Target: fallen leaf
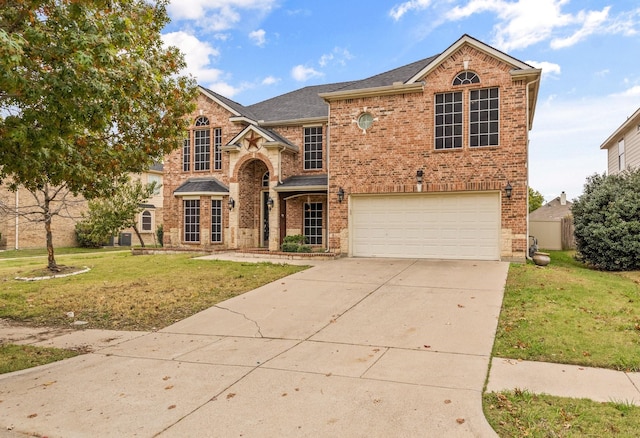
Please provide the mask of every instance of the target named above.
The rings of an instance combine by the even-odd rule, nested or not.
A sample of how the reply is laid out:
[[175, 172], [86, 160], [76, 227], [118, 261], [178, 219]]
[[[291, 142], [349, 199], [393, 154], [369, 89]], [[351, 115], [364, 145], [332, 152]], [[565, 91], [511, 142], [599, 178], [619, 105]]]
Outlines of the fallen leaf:
[[289, 394], [285, 393], [284, 393], [280, 396], [283, 397], [285, 397]]
[[176, 407], [175, 403], [174, 405], [170, 405], [168, 408], [169, 410], [177, 408]]
[[167, 390], [171, 389], [175, 386], [171, 385], [166, 386], [164, 389]]
[[230, 399], [236, 396], [236, 394], [234, 393], [228, 393], [226, 397], [228, 399]]
[[458, 424], [462, 424], [465, 423], [465, 419], [463, 418], [460, 418], [456, 419], [456, 421]]
[[166, 377], [163, 377], [164, 382], [165, 381], [170, 379], [170, 377], [168, 376], [164, 376]]
[[431, 348], [431, 346], [429, 345], [424, 345], [424, 348]]
[[446, 400], [443, 401], [445, 402], [443, 403], [448, 404], [452, 403], [452, 401], [448, 399]]
[[27, 418], [34, 418], [38, 416], [38, 414], [36, 413], [34, 413], [29, 415], [28, 414]]
[[460, 304], [456, 305], [459, 307], [457, 308], [464, 308], [465, 306]]

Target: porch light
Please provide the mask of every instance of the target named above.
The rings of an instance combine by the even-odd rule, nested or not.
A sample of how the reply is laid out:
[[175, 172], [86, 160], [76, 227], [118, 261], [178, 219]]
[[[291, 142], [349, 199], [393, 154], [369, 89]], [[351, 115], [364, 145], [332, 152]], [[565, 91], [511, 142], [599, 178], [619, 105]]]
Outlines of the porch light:
[[416, 175], [417, 184], [422, 184], [423, 180], [424, 171], [422, 169], [418, 169], [420, 170], [417, 170]]
[[340, 204], [344, 199], [344, 197], [345, 193], [342, 187], [340, 187], [337, 193], [338, 201]]
[[233, 210], [235, 206], [235, 200], [231, 197], [229, 197], [228, 205], [229, 209], [229, 210]]
[[509, 181], [508, 181], [506, 186], [505, 187], [505, 194], [508, 199], [510, 199], [512, 195], [512, 192], [513, 188]]
[[273, 209], [274, 203], [274, 201], [270, 196], [267, 201], [267, 205], [269, 210], [271, 211], [272, 207]]

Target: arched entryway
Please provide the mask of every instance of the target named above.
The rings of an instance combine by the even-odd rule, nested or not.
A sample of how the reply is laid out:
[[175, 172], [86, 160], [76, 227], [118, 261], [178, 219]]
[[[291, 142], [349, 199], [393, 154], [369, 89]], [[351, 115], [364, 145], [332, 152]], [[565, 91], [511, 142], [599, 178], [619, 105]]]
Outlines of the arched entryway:
[[271, 231], [269, 225], [269, 170], [266, 164], [260, 159], [254, 159], [243, 163], [238, 172], [238, 219], [241, 247], [269, 247], [269, 236]]

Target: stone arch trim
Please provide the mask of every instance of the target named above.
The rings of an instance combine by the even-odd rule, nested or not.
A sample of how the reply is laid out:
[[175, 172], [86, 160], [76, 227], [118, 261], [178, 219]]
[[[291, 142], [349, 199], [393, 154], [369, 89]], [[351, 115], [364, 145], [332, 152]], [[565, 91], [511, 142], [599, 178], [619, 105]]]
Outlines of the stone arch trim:
[[244, 165], [254, 160], [258, 160], [264, 163], [269, 171], [270, 179], [274, 177], [274, 168], [271, 162], [267, 157], [262, 154], [258, 153], [254, 153], [243, 156], [236, 164], [231, 177], [230, 180], [231, 183], [237, 183], [240, 170]]

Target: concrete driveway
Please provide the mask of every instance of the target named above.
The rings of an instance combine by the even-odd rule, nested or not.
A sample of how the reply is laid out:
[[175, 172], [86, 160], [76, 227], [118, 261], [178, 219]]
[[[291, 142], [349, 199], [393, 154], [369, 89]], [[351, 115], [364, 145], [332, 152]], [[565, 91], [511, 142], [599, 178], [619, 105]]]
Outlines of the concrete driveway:
[[176, 437], [336, 437], [496, 437], [482, 414], [481, 399], [509, 264], [498, 262], [344, 258], [319, 263], [312, 268], [234, 298], [159, 331], [145, 334], [76, 358], [0, 377], [0, 427], [16, 432], [65, 437], [105, 436]]

